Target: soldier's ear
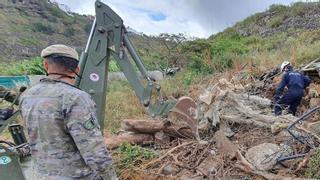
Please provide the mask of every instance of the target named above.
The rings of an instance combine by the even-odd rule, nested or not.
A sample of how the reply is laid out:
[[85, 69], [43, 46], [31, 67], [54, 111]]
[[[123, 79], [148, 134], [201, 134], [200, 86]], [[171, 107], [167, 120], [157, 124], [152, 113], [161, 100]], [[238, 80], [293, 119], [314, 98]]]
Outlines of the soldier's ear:
[[76, 69], [75, 68], [75, 73], [78, 74], [79, 74], [80, 70], [80, 67], [78, 65]]
[[44, 69], [46, 70], [47, 73], [48, 71], [49, 66], [47, 61], [45, 59], [43, 62]]

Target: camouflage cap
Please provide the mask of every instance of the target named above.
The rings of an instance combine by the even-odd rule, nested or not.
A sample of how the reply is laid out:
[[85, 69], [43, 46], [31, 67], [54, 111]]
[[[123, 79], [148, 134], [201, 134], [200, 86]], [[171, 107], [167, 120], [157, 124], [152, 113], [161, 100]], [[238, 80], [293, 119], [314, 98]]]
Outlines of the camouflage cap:
[[79, 58], [78, 54], [76, 50], [68, 46], [60, 44], [55, 44], [57, 45], [53, 45], [49, 46], [42, 50], [41, 54], [42, 55], [40, 56], [44, 58], [51, 55], [58, 55], [66, 57], [69, 57], [74, 59], [79, 60]]

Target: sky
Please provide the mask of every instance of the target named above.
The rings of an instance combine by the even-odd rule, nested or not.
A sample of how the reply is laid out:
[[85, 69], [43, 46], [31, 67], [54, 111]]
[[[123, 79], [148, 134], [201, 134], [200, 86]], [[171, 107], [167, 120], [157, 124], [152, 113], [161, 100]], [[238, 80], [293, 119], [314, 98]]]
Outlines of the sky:
[[[224, 29], [233, 25], [237, 22], [242, 20], [249, 16], [258, 12], [264, 12], [271, 4], [278, 4], [289, 5], [299, 0], [100, 0], [109, 6], [123, 19], [125, 26], [129, 26], [139, 32], [142, 32], [148, 35], [156, 35], [160, 33], [184, 33], [186, 36], [193, 37], [205, 38]], [[95, 11], [94, 6], [95, 0], [53, 0], [53, 1], [66, 5], [74, 12], [81, 14], [95, 15]]]

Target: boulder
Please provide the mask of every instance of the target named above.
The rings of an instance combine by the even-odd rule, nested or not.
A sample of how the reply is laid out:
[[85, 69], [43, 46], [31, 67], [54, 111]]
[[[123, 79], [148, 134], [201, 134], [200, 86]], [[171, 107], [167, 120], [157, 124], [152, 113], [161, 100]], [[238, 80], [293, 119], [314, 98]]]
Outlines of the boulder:
[[266, 171], [272, 169], [276, 164], [276, 160], [278, 157], [278, 152], [280, 151], [280, 147], [278, 145], [270, 143], [265, 143], [258, 145], [251, 148], [246, 152], [245, 156], [248, 161], [252, 164], [259, 170]]

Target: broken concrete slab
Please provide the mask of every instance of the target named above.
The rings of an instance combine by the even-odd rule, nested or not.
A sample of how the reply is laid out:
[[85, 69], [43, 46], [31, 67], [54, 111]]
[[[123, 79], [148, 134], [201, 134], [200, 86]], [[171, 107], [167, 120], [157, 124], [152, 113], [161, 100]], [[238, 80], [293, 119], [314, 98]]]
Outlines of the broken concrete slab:
[[278, 159], [278, 152], [280, 151], [280, 147], [278, 145], [270, 143], [264, 143], [259, 145], [258, 145], [251, 148], [246, 152], [245, 156], [248, 161], [252, 164], [259, 170], [266, 171], [272, 169], [277, 162], [276, 161], [277, 157]]

